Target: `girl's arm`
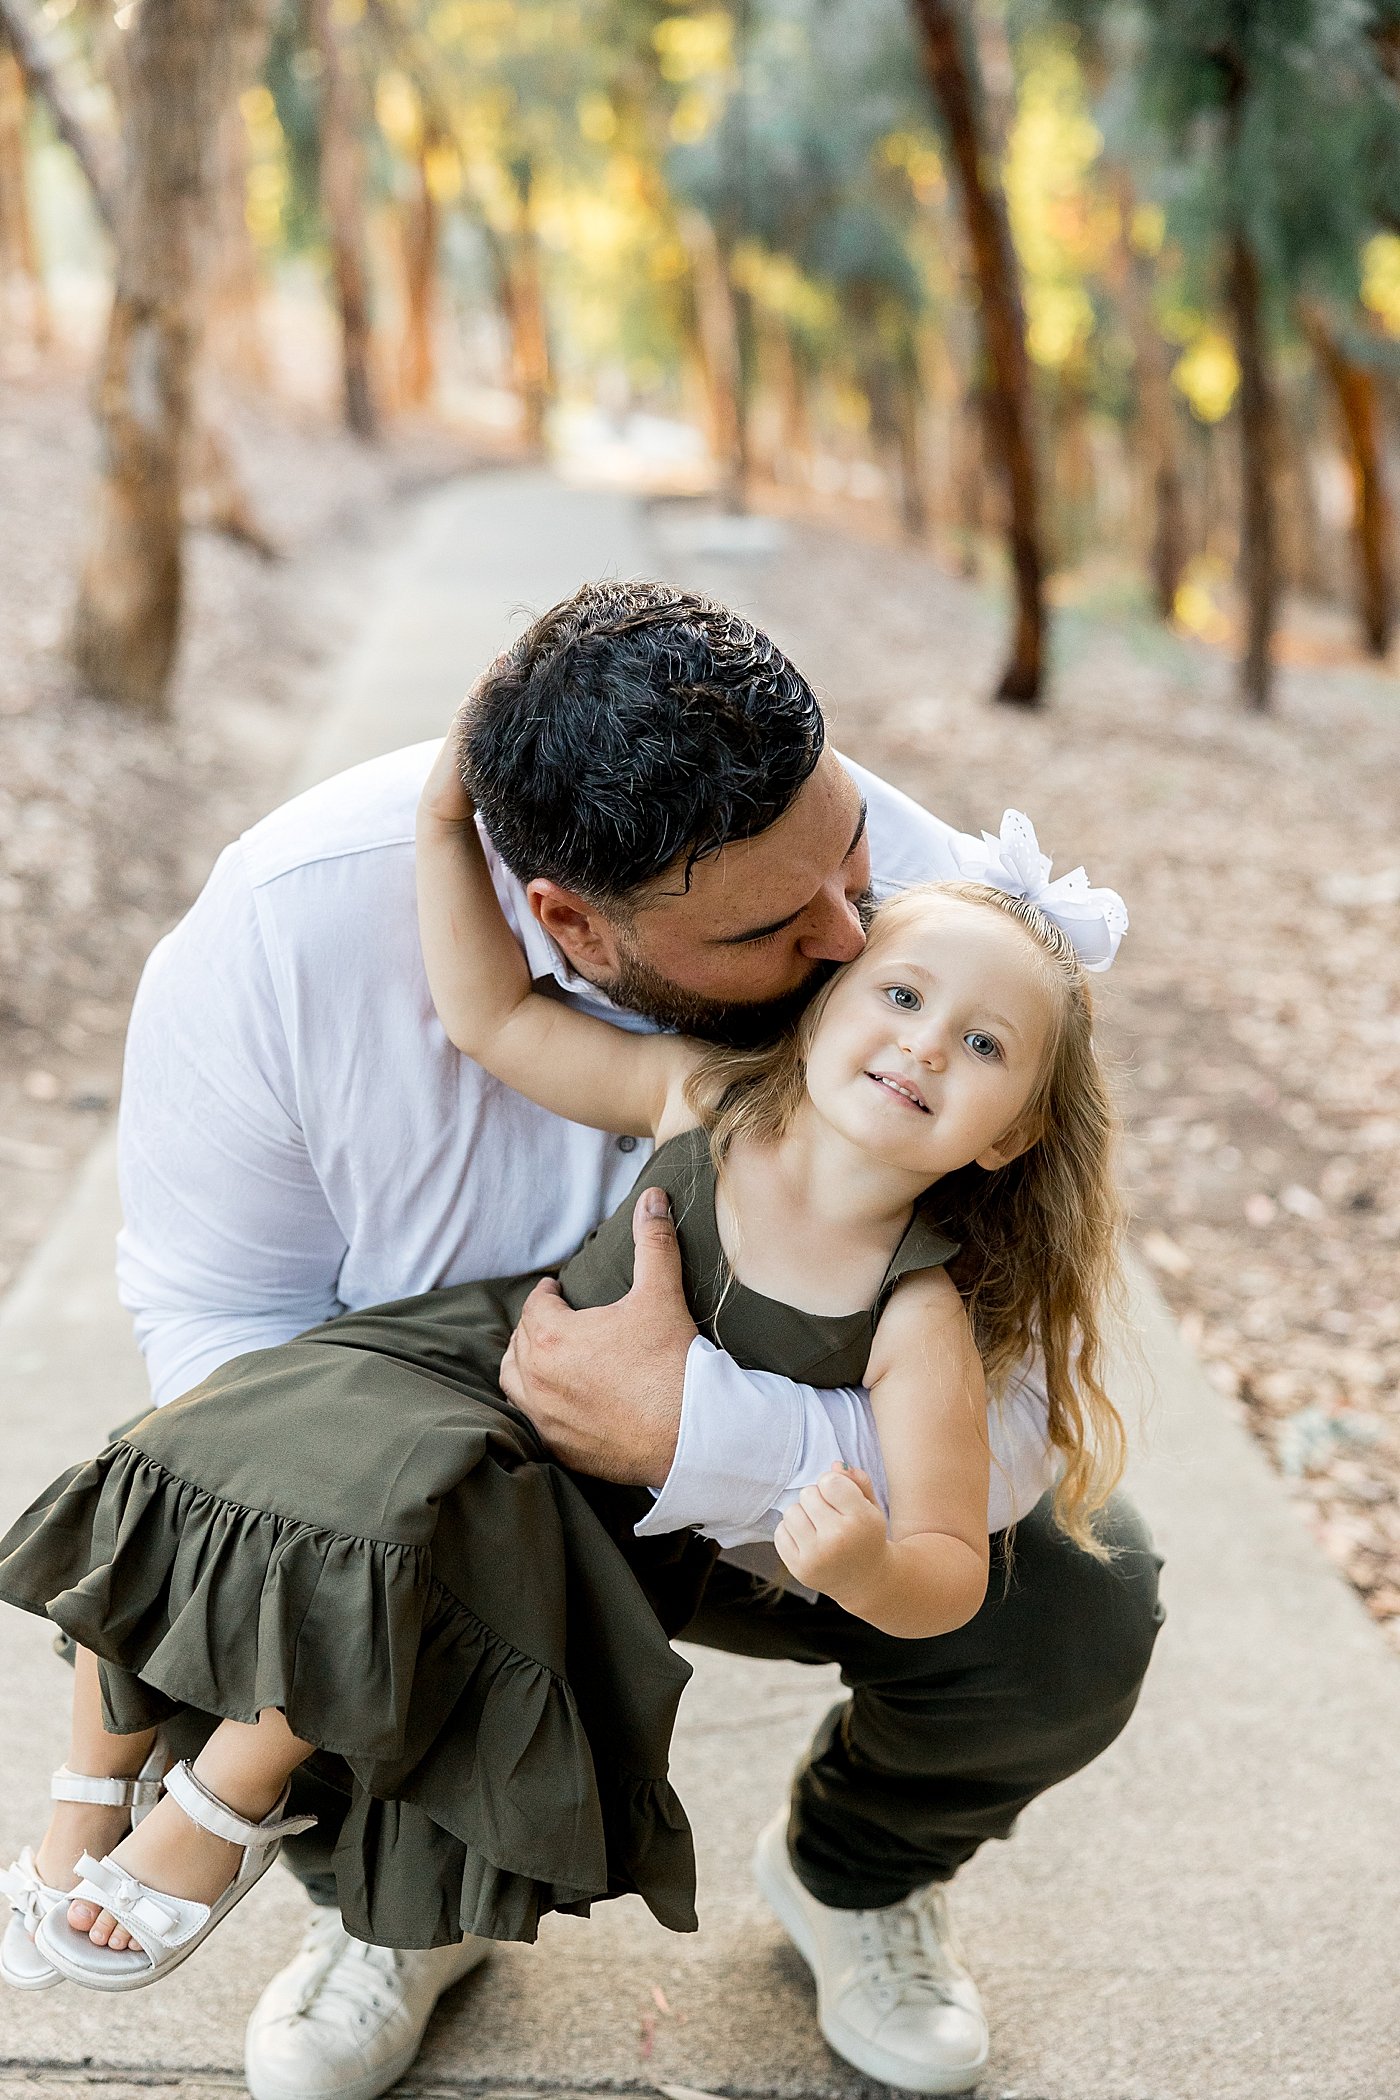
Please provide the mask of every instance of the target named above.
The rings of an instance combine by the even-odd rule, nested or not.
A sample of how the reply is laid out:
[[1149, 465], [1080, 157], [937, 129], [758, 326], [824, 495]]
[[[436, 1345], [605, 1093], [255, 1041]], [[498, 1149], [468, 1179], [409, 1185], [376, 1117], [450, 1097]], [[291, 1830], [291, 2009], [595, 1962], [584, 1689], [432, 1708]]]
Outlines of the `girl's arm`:
[[785, 1564], [802, 1581], [893, 1637], [928, 1638], [953, 1630], [974, 1616], [985, 1596], [989, 1557], [987, 1523], [989, 1462], [985, 1385], [966, 1314], [956, 1289], [942, 1270], [912, 1275], [897, 1287], [878, 1325], [867, 1375], [890, 1495], [889, 1530], [863, 1476], [833, 1470], [803, 1491], [778, 1528], [775, 1543]]
[[420, 936], [426, 971], [437, 1012], [452, 1043], [504, 1083], [557, 1115], [610, 1132], [644, 1135], [670, 1134], [695, 1118], [680, 1106], [684, 1082], [700, 1051], [689, 1039], [665, 1034], [629, 1032], [534, 991], [524, 956], [500, 908], [475, 823], [475, 812], [457, 773], [455, 731], [445, 741], [420, 798], [416, 832], [416, 869]]

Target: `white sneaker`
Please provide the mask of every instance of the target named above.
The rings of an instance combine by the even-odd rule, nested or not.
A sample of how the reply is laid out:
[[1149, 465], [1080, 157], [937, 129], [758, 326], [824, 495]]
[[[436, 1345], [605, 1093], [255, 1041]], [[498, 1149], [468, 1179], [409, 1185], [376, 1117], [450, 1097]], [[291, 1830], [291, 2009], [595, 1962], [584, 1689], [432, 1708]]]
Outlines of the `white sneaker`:
[[250, 2019], [245, 2043], [245, 2079], [253, 2100], [372, 2100], [393, 2085], [415, 2060], [438, 1996], [482, 1961], [492, 1946], [487, 1939], [469, 1937], [459, 1944], [423, 1951], [399, 1951], [367, 1945], [348, 1936], [335, 1909], [321, 1908], [309, 1924], [299, 1952], [265, 1989]]
[[813, 1973], [817, 1988], [819, 2029], [831, 2047], [856, 2068], [889, 2085], [926, 2094], [960, 2094], [974, 2085], [989, 2059], [989, 2035], [977, 1988], [963, 1963], [951, 1928], [944, 1886], [933, 1883], [888, 1908], [865, 1911], [836, 1909], [818, 1902], [804, 1887], [792, 1866], [786, 1841], [787, 1811], [783, 1809], [761, 1834], [752, 1863], [758, 1886]]

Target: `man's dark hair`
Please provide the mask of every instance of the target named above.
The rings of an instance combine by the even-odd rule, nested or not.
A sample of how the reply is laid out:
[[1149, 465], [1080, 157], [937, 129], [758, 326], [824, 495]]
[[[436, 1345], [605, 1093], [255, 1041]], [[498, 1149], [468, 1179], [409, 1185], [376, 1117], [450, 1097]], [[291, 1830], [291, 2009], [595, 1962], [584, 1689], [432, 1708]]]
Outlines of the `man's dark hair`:
[[808, 683], [764, 633], [717, 603], [660, 583], [589, 583], [534, 622], [483, 677], [465, 717], [460, 750], [463, 778], [506, 865], [523, 881], [544, 876], [598, 903], [624, 904], [658, 874], [680, 860], [687, 886], [695, 861], [766, 829], [786, 811], [816, 766], [824, 745], [823, 717]]

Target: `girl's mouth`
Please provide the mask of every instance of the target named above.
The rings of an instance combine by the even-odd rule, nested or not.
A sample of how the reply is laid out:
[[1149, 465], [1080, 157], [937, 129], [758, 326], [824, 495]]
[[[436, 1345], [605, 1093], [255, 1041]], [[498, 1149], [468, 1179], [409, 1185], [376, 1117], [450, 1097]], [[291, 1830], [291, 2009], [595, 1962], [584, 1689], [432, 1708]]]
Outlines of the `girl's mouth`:
[[870, 1071], [865, 1076], [896, 1099], [904, 1102], [912, 1108], [923, 1114], [929, 1114], [928, 1107], [915, 1087], [909, 1082], [890, 1074]]

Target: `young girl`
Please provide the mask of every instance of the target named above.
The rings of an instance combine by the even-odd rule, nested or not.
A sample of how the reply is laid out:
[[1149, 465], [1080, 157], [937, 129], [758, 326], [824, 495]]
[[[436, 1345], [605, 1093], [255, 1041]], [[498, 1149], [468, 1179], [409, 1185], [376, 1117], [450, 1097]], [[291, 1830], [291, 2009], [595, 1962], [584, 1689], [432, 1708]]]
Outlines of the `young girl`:
[[[634, 1889], [674, 1929], [693, 1929], [693, 1855], [665, 1762], [674, 1708], [688, 1673], [666, 1638], [693, 1615], [714, 1551], [691, 1534], [645, 1543], [632, 1536], [647, 1495], [567, 1475], [498, 1391], [499, 1362], [534, 1275], [349, 1314], [293, 1342], [236, 1360], [54, 1484], [0, 1543], [0, 1596], [54, 1620], [79, 1643], [73, 1765], [106, 1780], [126, 1780], [156, 1751], [203, 1748], [165, 1774], [167, 1797], [124, 1837], [127, 1802], [63, 1799], [42, 1846], [10, 1873], [9, 1981], [137, 1989], [179, 1965], [309, 1819], [283, 1817], [291, 1775], [308, 1758], [351, 1799], [335, 1862], [342, 1914], [355, 1937], [403, 1948], [482, 1934], [533, 1939], [539, 1915]], [[802, 1490], [774, 1538], [792, 1577], [896, 1638], [935, 1638], [977, 1612], [988, 1580], [986, 1399], [1032, 1346], [1044, 1357], [1060, 1522], [1092, 1552], [1091, 1519], [1121, 1470], [1122, 1427], [1101, 1383], [1100, 1307], [1114, 1277], [1113, 1118], [1092, 1042], [1087, 968], [1105, 967], [1127, 922], [1120, 900], [1073, 877], [1051, 887], [1028, 823], [1012, 814], [972, 867], [993, 878], [908, 891], [878, 910], [862, 957], [830, 978], [792, 1031], [768, 1049], [734, 1053], [672, 1035], [627, 1033], [537, 993], [498, 905], [449, 741], [425, 790], [419, 828], [420, 920], [431, 991], [450, 1038], [491, 1073], [561, 1116], [658, 1141], [639, 1185], [674, 1212], [688, 1299], [699, 1327], [742, 1363], [822, 1385], [868, 1385], [889, 1490], [888, 1516], [863, 1475], [835, 1470]], [[558, 1274], [573, 1305], [611, 1303], [631, 1286], [631, 1201]]]

